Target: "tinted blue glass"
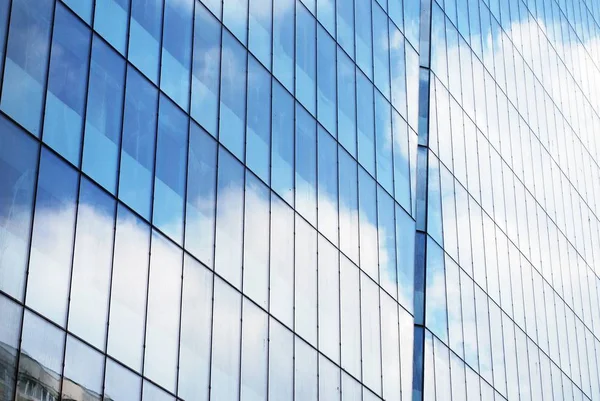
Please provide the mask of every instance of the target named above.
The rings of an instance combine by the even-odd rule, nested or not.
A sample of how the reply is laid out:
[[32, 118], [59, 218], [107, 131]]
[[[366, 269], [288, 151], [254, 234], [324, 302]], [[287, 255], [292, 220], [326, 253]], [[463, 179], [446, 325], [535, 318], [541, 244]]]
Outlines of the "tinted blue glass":
[[316, 144], [316, 123], [312, 116], [296, 102], [296, 210], [310, 222], [316, 226], [316, 181], [317, 175], [316, 168], [317, 159]]
[[374, 111], [374, 107], [373, 86], [370, 82], [364, 75], [359, 73], [357, 76], [357, 108], [360, 112], [357, 113], [358, 127], [358, 161], [370, 174], [375, 175], [375, 164]]
[[189, 106], [190, 90], [190, 80], [192, 36], [194, 11], [194, 0], [166, 0], [164, 13], [163, 48], [162, 52], [161, 75], [160, 85], [162, 90], [182, 108], [187, 111]]
[[222, 1], [220, 0], [201, 0], [201, 1], [211, 13], [215, 16], [220, 20], [221, 20], [222, 16]]
[[272, 189], [285, 199], [288, 203], [293, 204], [294, 177], [294, 101], [292, 97], [277, 81], [273, 80], [272, 117], [272, 150], [271, 183]]
[[223, 144], [235, 155], [241, 160], [244, 160], [244, 156], [245, 144], [244, 137], [246, 122], [246, 82], [247, 60], [247, 52], [243, 46], [228, 32], [224, 31], [223, 36], [223, 42], [221, 58], [221, 89], [219, 125], [219, 140]]
[[338, 103], [337, 107], [338, 119], [338, 139], [340, 143], [351, 155], [356, 156], [357, 146], [356, 119], [356, 88], [355, 67], [350, 58], [338, 47], [337, 56], [337, 79]]
[[93, 0], [63, 0], [63, 2], [85, 21], [89, 25], [91, 25], [92, 18], [93, 4]]
[[319, 25], [317, 31], [318, 55], [317, 62], [318, 69], [317, 74], [318, 81], [317, 96], [317, 116], [320, 123], [333, 135], [337, 137], [336, 114], [337, 91], [336, 82], [336, 46], [335, 42], [323, 28]]
[[39, 146], [33, 138], [7, 120], [4, 116], [0, 115], [0, 250], [0, 289], [19, 300], [23, 299], [29, 245], [33, 203]]
[[59, 2], [55, 14], [55, 26], [52, 43], [44, 125], [43, 140], [51, 147], [72, 163], [78, 166], [80, 161], [85, 100], [88, 71], [88, 64], [91, 35], [90, 29], [65, 7]]
[[43, 149], [41, 156], [36, 201], [28, 276], [26, 304], [61, 326], [65, 327], [67, 315], [68, 296], [75, 227], [76, 204], [79, 180], [77, 172], [51, 152]]
[[404, 32], [407, 38], [411, 43], [414, 47], [418, 49], [419, 45], [419, 37], [420, 3], [415, 1], [403, 0], [404, 12]]
[[105, 0], [103, 1], [97, 1], [95, 7], [94, 30], [104, 37], [109, 43], [123, 55], [125, 55], [127, 48], [130, 4], [130, 0]]
[[376, 186], [376, 181], [366, 173], [364, 169], [359, 168], [359, 200], [360, 244], [360, 266], [374, 281], [379, 282], [378, 262], [377, 221], [377, 209]]
[[249, 0], [249, 29], [248, 48], [267, 69], [271, 70], [272, 35], [272, 1], [264, 0]]
[[295, 90], [296, 98], [308, 109], [311, 114], [316, 115], [316, 20], [306, 8], [298, 4], [296, 18], [296, 71]]
[[[404, 21], [403, 22], [404, 17], [403, 13], [403, 0], [388, 0], [388, 14], [391, 19], [396, 26], [402, 30]], [[390, 25], [390, 29], [396, 29], [392, 28]], [[404, 0], [405, 2], [409, 0]]]
[[267, 70], [259, 64], [254, 57], [250, 57], [248, 67], [248, 91], [246, 145], [246, 165], [264, 181], [270, 183], [270, 170], [271, 120], [271, 77]]
[[128, 57], [131, 62], [138, 67], [143, 74], [156, 84], [158, 84], [159, 75], [160, 53], [161, 49], [160, 45], [162, 30], [163, 4], [164, 0], [132, 0], [129, 39], [129, 48]]
[[398, 278], [398, 300], [401, 305], [409, 311], [413, 311], [414, 267], [414, 238], [415, 222], [400, 206], [396, 205], [396, 243]]
[[36, 136], [40, 136], [40, 128], [47, 75], [47, 64], [50, 46], [51, 22], [53, 16], [54, 0], [13, 0], [4, 71], [0, 108], [25, 128]]
[[352, 59], [354, 59], [354, 42], [355, 44], [354, 35], [354, 0], [337, 0], [336, 3], [337, 39], [339, 44]]
[[374, 61], [374, 83], [385, 96], [386, 98], [390, 99], [390, 62], [389, 41], [388, 18], [384, 11], [379, 7], [375, 5], [373, 7], [373, 49]]
[[448, 337], [446, 298], [446, 284], [444, 262], [444, 250], [428, 236], [427, 253], [426, 301], [426, 324], [429, 329], [444, 342], [447, 342]]
[[355, 160], [346, 152], [342, 149], [338, 147], [339, 167], [339, 194], [340, 200], [339, 209], [340, 241], [340, 250], [346, 254], [355, 263], [359, 263], [358, 256], [359, 237], [358, 228], [358, 187], [357, 164]]
[[356, 25], [355, 29], [356, 51], [356, 62], [359, 67], [371, 80], [373, 77], [373, 57], [372, 34], [372, 19], [371, 15], [372, 11], [372, 0], [355, 0], [355, 17]]
[[87, 174], [110, 192], [115, 193], [117, 186], [117, 175], [119, 159], [119, 151], [121, 139], [122, 111], [124, 92], [125, 68], [126, 63], [119, 55], [101, 40], [95, 36], [92, 46], [92, 56], [89, 83], [85, 131], [82, 168]]
[[294, 10], [295, 0], [274, 0], [273, 7], [273, 75], [292, 93], [294, 89], [294, 36], [295, 25]]
[[153, 224], [179, 244], [183, 244], [183, 227], [188, 144], [188, 117], [165, 96], [160, 97], [156, 160], [156, 172], [153, 209]]
[[397, 295], [397, 275], [396, 252], [395, 224], [394, 221], [394, 202], [392, 197], [378, 185], [377, 190], [378, 233], [379, 253], [380, 285], [395, 298]]
[[318, 215], [319, 231], [325, 235], [332, 243], [338, 244], [338, 168], [337, 144], [334, 138], [326, 132], [323, 128], [319, 127], [318, 132]]
[[391, 25], [390, 26], [390, 65], [391, 87], [391, 101], [393, 106], [405, 117], [407, 112], [406, 95], [406, 74], [405, 51], [405, 39], [398, 29]]
[[191, 116], [197, 121], [213, 136], [217, 135], [219, 92], [219, 77], [221, 54], [221, 26], [205, 7], [197, 4], [195, 11], [192, 88], [191, 103]]
[[319, 21], [332, 36], [336, 36], [335, 27], [335, 17], [336, 19], [335, 1], [327, 0], [317, 0], [317, 17]]
[[377, 180], [389, 193], [393, 193], [393, 166], [392, 151], [393, 147], [392, 138], [392, 124], [391, 107], [387, 100], [377, 91], [375, 105], [375, 128], [376, 132]]
[[158, 94], [156, 88], [134, 69], [129, 67], [127, 75], [127, 87], [125, 101], [125, 110], [120, 171], [119, 190], [119, 198], [148, 220], [150, 220], [152, 200], [152, 194], [154, 171], [154, 163], [156, 132], [156, 122], [158, 106]]
[[192, 124], [189, 141], [188, 166], [187, 197], [186, 218], [186, 238], [185, 245], [187, 250], [209, 267], [213, 267], [215, 206], [217, 145], [215, 140], [210, 137], [208, 133], [195, 124]]
[[[9, 24], [9, 13], [11, 2], [9, 1], [3, 1], [0, 5], [0, 71], [3, 70], [5, 54], [5, 47]], [[0, 81], [0, 88], [2, 87], [2, 83]]]
[[229, 0], [223, 2], [223, 23], [234, 35], [238, 40], [244, 44], [247, 44], [248, 26], [248, 0]]
[[217, 205], [216, 243], [215, 250], [215, 271], [237, 288], [241, 288], [241, 282], [243, 229], [244, 195], [244, 177], [245, 171], [244, 166], [231, 155], [222, 146], [219, 150], [219, 159]]

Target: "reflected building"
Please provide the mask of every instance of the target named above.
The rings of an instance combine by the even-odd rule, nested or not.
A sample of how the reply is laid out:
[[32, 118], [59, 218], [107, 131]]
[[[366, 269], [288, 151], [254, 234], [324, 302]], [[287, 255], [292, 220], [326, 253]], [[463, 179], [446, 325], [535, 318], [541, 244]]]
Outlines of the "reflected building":
[[593, 0], [0, 0], [0, 400], [241, 401], [600, 400], [600, 211], [599, 131], [600, 127], [600, 4]]

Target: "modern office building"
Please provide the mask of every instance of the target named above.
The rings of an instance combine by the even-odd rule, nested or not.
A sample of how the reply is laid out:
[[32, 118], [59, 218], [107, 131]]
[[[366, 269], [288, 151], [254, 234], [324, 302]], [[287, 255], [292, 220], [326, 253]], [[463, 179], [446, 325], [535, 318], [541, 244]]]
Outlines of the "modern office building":
[[600, 3], [596, 0], [0, 0], [0, 400], [229, 401], [399, 401], [600, 400]]

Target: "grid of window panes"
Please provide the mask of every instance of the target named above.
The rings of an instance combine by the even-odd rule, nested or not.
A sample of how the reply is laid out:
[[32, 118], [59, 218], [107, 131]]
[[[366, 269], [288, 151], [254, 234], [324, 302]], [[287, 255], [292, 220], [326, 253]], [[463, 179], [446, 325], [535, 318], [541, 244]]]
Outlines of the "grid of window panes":
[[419, 5], [414, 0], [37, 0], [0, 0], [0, 353], [0, 400], [230, 400], [410, 400], [412, 382], [414, 197], [417, 112]]
[[430, 152], [426, 317], [428, 330], [425, 343], [425, 400], [600, 400], [600, 223], [600, 142], [597, 137], [600, 127], [600, 2], [592, 0], [435, 0], [432, 11], [431, 54]]

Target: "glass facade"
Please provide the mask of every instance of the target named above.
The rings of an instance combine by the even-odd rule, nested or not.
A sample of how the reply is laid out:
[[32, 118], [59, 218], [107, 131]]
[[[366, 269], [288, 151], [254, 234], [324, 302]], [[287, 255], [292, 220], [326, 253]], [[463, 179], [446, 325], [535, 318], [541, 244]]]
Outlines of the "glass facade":
[[355, 401], [600, 400], [600, 105], [600, 3], [595, 0], [0, 0], [0, 401], [132, 401], [192, 400]]

